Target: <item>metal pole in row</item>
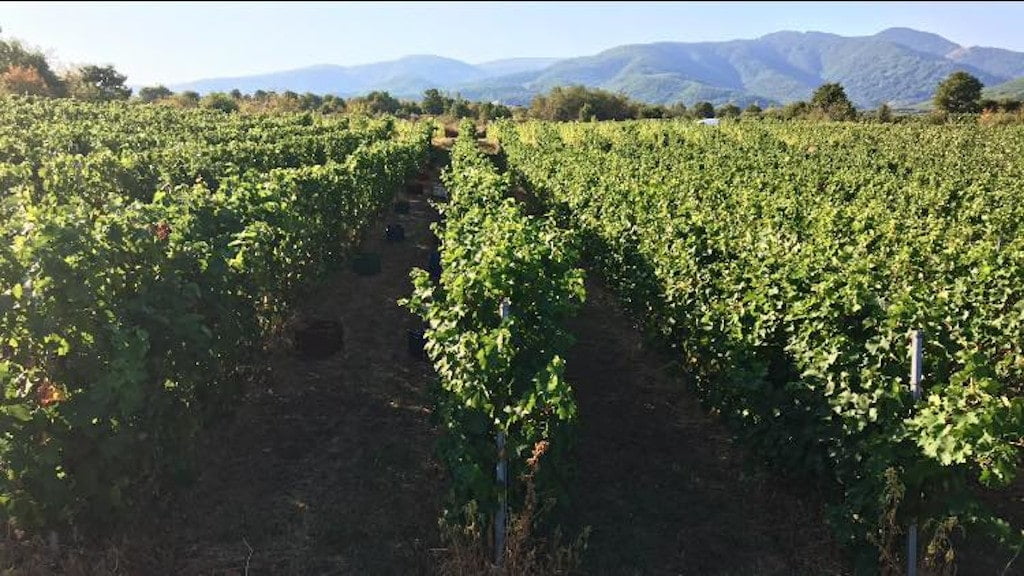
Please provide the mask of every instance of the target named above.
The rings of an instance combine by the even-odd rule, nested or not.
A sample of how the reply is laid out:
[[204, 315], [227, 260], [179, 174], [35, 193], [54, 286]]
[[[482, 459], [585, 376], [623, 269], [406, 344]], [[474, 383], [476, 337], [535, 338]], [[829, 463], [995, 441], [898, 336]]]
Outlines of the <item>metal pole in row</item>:
[[[506, 449], [506, 441], [504, 432], [499, 431], [496, 436], [496, 443], [498, 458], [496, 466], [496, 478], [499, 488], [498, 508], [495, 515], [494, 535], [495, 547], [495, 564], [501, 566], [503, 562], [507, 528], [507, 520], [508, 506], [507, 501], [508, 475]], [[505, 322], [511, 315], [511, 303], [507, 297], [500, 302], [499, 311], [501, 320]]]
[[[910, 337], [911, 368], [910, 373], [910, 389], [915, 403], [921, 399], [923, 395], [922, 381], [923, 361], [923, 339], [924, 335], [922, 330], [911, 330]], [[907, 576], [917, 576], [917, 524], [916, 519], [911, 522], [908, 530], [907, 545]]]
[[922, 381], [923, 363], [923, 341], [924, 335], [922, 330], [912, 330], [910, 334], [911, 342], [911, 371], [910, 375], [911, 379], [910, 386], [910, 390], [913, 396], [915, 402], [919, 401], [923, 395]]
[[497, 432], [496, 442], [499, 458], [496, 468], [496, 474], [500, 492], [497, 511], [495, 517], [495, 564], [500, 567], [503, 562], [506, 535], [507, 515], [507, 462], [505, 456], [505, 437], [503, 432]]

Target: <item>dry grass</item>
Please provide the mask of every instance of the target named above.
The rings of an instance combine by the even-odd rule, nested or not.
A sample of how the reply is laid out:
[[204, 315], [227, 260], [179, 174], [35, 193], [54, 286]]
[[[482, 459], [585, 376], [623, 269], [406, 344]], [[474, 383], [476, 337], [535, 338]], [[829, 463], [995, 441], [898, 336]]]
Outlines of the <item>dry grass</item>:
[[471, 521], [464, 527], [447, 527], [443, 529], [443, 539], [446, 545], [441, 566], [441, 574], [448, 576], [460, 576], [470, 574], [497, 576], [548, 576], [574, 574], [580, 569], [590, 530], [585, 528], [580, 535], [570, 542], [563, 542], [562, 534], [557, 531], [550, 537], [546, 538], [535, 533], [534, 528], [539, 517], [552, 506], [552, 502], [539, 504], [535, 488], [534, 477], [547, 446], [544, 441], [534, 447], [533, 457], [528, 462], [530, 469], [524, 479], [526, 487], [526, 496], [523, 509], [512, 516], [508, 532], [504, 557], [501, 565], [494, 564], [491, 549], [480, 525]]
[[38, 537], [30, 538], [20, 538], [9, 532], [0, 542], [0, 576], [121, 576], [131, 573], [127, 570], [121, 546], [109, 545], [100, 549], [81, 548], [54, 544]]
[[1013, 112], [995, 112], [988, 110], [985, 111], [979, 116], [978, 123], [987, 126], [996, 126], [1020, 124], [1024, 124], [1024, 109]]

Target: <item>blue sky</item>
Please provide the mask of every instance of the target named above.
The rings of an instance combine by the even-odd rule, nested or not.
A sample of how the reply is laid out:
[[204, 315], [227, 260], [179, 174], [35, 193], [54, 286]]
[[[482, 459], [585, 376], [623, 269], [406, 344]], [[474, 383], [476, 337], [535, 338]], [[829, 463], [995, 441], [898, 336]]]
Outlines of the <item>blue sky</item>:
[[46, 52], [62, 66], [84, 63], [112, 64], [129, 77], [129, 84], [172, 83], [210, 77], [245, 75], [326, 63], [348, 65], [392, 59], [411, 54], [434, 54], [474, 62], [519, 56], [576, 56], [592, 54], [620, 44], [662, 41], [708, 41], [755, 37], [779, 30], [815, 30], [847, 35], [866, 35], [897, 25], [935, 32], [963, 45], [997, 46], [1024, 52], [1024, 3], [934, 2], [908, 3], [619, 3], [615, 2], [451, 3], [86, 3], [31, 3], [0, 3], [0, 27], [5, 38], [18, 38]]

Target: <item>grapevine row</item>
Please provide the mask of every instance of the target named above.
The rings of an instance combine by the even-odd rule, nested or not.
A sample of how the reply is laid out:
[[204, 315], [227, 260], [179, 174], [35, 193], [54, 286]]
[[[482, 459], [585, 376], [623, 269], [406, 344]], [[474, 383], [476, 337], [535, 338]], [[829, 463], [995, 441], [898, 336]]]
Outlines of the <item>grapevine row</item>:
[[[508, 498], [514, 508], [523, 501], [526, 476], [530, 476], [542, 498], [565, 493], [576, 405], [571, 387], [564, 377], [564, 353], [572, 340], [564, 325], [584, 299], [583, 273], [577, 266], [577, 253], [567, 234], [546, 219], [527, 216], [509, 194], [509, 182], [477, 148], [472, 124], [463, 125], [451, 153], [451, 164], [443, 176], [451, 200], [439, 207], [444, 221], [435, 229], [440, 238], [442, 271], [438, 282], [422, 270], [413, 270], [414, 293], [406, 304], [427, 323], [426, 350], [439, 376], [438, 415], [444, 430], [441, 452], [452, 479], [450, 506], [445, 513], [447, 521], [486, 523], [503, 496], [494, 479], [499, 455], [495, 445], [497, 435], [504, 434], [511, 481]], [[510, 313], [504, 320], [499, 312], [503, 300], [509, 302]], [[543, 465], [535, 466], [541, 453], [546, 453]]]
[[[104, 523], [146, 491], [189, 474], [194, 433], [238, 400], [238, 384], [265, 334], [310, 281], [332, 267], [358, 240], [361, 231], [426, 157], [426, 133], [385, 126], [373, 133], [349, 133], [345, 124], [334, 127], [342, 136], [325, 131], [318, 146], [347, 143], [330, 157], [233, 157], [227, 164], [206, 152], [239, 149], [228, 140], [188, 148], [195, 127], [169, 110], [9, 99], [4, 104], [3, 122], [17, 124], [24, 115], [46, 117], [19, 129], [43, 138], [53, 122], [66, 122], [68, 131], [84, 130], [78, 142], [87, 144], [84, 154], [60, 148], [0, 159], [0, 291], [0, 465], [0, 512], [23, 527], [92, 521]], [[152, 140], [151, 148], [107, 147], [108, 134], [135, 134], [136, 140]], [[207, 166], [210, 177], [197, 179], [192, 172], [165, 179], [160, 170], [178, 165]], [[153, 116], [176, 121], [179, 139], [145, 124]], [[204, 116], [202, 129], [213, 132], [231, 127]], [[300, 146], [314, 145], [299, 132], [281, 140]], [[268, 119], [263, 129], [268, 137], [284, 120]]]
[[[628, 306], [675, 349], [694, 376], [703, 401], [730, 422], [771, 462], [793, 473], [831, 479], [836, 494], [832, 524], [845, 542], [883, 542], [886, 514], [895, 507], [900, 526], [949, 518], [978, 525], [1006, 540], [1020, 541], [1022, 534], [981, 507], [978, 492], [1010, 484], [1018, 472], [1024, 437], [1024, 316], [1024, 207], [1024, 132], [1018, 128], [742, 124], [711, 130], [677, 124], [639, 122], [595, 125], [533, 123], [501, 126], [497, 132], [511, 169], [581, 237], [586, 252]], [[916, 407], [907, 385], [909, 366], [906, 334], [913, 328], [925, 333], [925, 399]], [[894, 505], [900, 484], [907, 489], [902, 501]]]

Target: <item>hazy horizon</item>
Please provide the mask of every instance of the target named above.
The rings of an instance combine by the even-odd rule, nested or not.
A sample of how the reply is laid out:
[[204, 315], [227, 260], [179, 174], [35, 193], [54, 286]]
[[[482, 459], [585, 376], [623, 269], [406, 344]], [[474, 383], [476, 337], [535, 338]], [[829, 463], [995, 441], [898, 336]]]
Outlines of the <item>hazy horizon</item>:
[[670, 41], [679, 42], [718, 41], [753, 38], [783, 30], [827, 32], [844, 36], [867, 36], [895, 26], [935, 33], [964, 46], [988, 46], [1024, 51], [1024, 37], [1018, 30], [1024, 19], [1024, 3], [842, 3], [828, 4], [784, 3], [526, 3], [257, 3], [126, 3], [68, 4], [64, 3], [0, 4], [0, 28], [5, 38], [16, 38], [47, 53], [60, 67], [84, 63], [111, 64], [127, 76], [130, 85], [175, 84], [209, 78], [246, 76], [323, 65], [353, 66], [417, 55], [435, 55], [475, 64], [511, 58], [536, 57], [566, 58], [590, 55], [621, 45]]

